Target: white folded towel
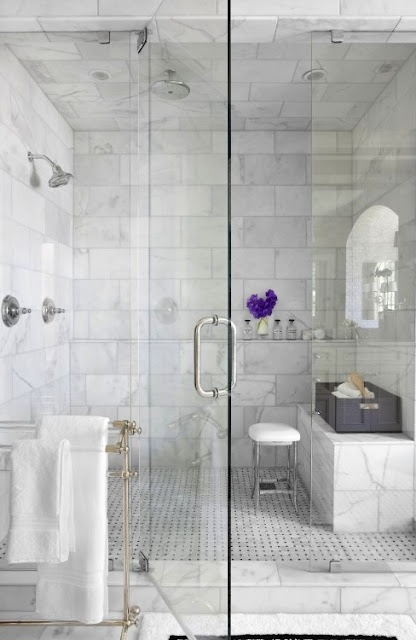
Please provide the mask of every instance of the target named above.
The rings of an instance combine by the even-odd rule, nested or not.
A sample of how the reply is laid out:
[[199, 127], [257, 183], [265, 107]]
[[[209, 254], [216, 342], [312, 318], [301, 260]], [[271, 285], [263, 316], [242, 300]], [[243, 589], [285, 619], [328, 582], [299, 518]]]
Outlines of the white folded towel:
[[94, 624], [103, 620], [108, 611], [108, 592], [107, 583], [108, 565], [107, 542], [107, 465], [108, 455], [104, 452], [107, 442], [108, 418], [85, 416], [46, 416], [41, 419], [38, 432], [41, 439], [58, 440], [65, 434], [71, 445], [74, 474], [74, 498], [75, 552], [69, 554], [68, 561], [60, 565], [42, 564], [38, 566], [38, 580], [36, 594], [36, 610], [43, 618], [52, 619], [76, 620], [88, 624]]
[[13, 444], [11, 454], [10, 520], [7, 547], [7, 559], [9, 563], [39, 562], [58, 563], [67, 561], [70, 551], [74, 551], [73, 488], [72, 467], [69, 441], [61, 439], [55, 442], [36, 440], [18, 440]]
[[[337, 391], [343, 394], [347, 397], [354, 398], [362, 398], [362, 395], [360, 391], [348, 382], [345, 382], [337, 386]], [[372, 399], [375, 397], [374, 393], [370, 391], [366, 386], [365, 389], [365, 398]], [[340, 397], [342, 396], [337, 396]]]
[[360, 398], [362, 397], [361, 393], [358, 389], [354, 387], [348, 382], [345, 382], [337, 386], [337, 391], [347, 396], [347, 397], [356, 398]]
[[338, 398], [345, 399], [351, 399], [351, 396], [349, 396], [339, 391], [333, 391], [332, 394], [333, 395]]

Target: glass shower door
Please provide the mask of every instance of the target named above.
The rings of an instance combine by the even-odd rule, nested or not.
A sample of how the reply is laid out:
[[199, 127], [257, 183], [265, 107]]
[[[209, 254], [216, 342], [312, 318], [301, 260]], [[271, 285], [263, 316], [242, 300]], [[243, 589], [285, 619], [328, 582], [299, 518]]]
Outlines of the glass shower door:
[[[344, 33], [338, 43], [331, 42], [331, 34], [315, 34], [312, 45], [312, 67], [318, 72], [312, 80], [313, 297], [313, 321], [323, 340], [313, 342], [313, 373], [316, 413], [312, 418], [312, 556], [339, 566], [354, 562], [370, 568], [374, 562], [382, 562], [385, 571], [390, 562], [415, 562], [414, 506], [415, 296], [414, 279], [415, 229], [415, 122], [416, 86], [414, 70], [416, 46], [403, 32], [395, 43], [388, 33]], [[354, 372], [360, 375], [365, 384], [364, 398], [356, 386]]]
[[149, 579], [155, 591], [153, 611], [170, 610], [190, 639], [207, 631], [188, 614], [210, 614], [211, 632], [227, 635], [228, 629], [228, 595], [229, 393], [232, 383], [233, 333], [229, 317], [228, 134], [227, 16], [216, 14], [207, 19], [170, 18], [179, 11], [172, 2], [164, 2], [147, 30], [147, 43], [132, 60], [132, 72], [138, 83], [139, 101], [138, 134], [138, 212], [137, 221], [138, 257], [138, 408], [142, 430], [140, 471], [141, 495], [140, 537], [137, 548], [149, 561]]

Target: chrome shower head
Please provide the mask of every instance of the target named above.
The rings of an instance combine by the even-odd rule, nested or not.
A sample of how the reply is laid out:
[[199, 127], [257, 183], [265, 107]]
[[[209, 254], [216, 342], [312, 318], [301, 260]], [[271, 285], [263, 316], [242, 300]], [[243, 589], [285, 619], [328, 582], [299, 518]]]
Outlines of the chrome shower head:
[[172, 69], [168, 69], [164, 72], [168, 75], [168, 79], [156, 81], [152, 85], [152, 92], [157, 96], [169, 100], [179, 100], [187, 97], [190, 92], [190, 87], [181, 81], [173, 79], [177, 73]]
[[72, 174], [63, 171], [59, 165], [54, 165], [52, 168], [53, 174], [48, 182], [49, 187], [53, 188], [61, 186], [68, 184], [69, 180], [72, 176]]
[[47, 161], [52, 167], [52, 175], [48, 182], [50, 188], [54, 188], [68, 184], [69, 179], [74, 176], [70, 173], [64, 172], [60, 166], [53, 162], [50, 158], [45, 155], [34, 155], [29, 150], [28, 155], [28, 159], [31, 163], [36, 159], [43, 159]]

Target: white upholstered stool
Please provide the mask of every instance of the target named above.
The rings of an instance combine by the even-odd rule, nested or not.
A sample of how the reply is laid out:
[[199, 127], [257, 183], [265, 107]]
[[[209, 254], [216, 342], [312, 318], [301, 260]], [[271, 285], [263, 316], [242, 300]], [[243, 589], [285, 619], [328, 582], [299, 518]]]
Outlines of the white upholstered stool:
[[[297, 513], [297, 448], [300, 437], [299, 431], [295, 428], [287, 424], [281, 423], [257, 423], [249, 426], [249, 437], [251, 438], [253, 447], [253, 470], [254, 474], [252, 496], [255, 496], [255, 509], [257, 510], [259, 503], [259, 498], [261, 494], [274, 493], [287, 493], [291, 495]], [[261, 446], [282, 446], [287, 447], [287, 472], [286, 477], [287, 489], [278, 489], [278, 479], [273, 483], [274, 487], [270, 488], [262, 488], [260, 480], [260, 450]], [[291, 461], [291, 448], [293, 448], [293, 455]]]

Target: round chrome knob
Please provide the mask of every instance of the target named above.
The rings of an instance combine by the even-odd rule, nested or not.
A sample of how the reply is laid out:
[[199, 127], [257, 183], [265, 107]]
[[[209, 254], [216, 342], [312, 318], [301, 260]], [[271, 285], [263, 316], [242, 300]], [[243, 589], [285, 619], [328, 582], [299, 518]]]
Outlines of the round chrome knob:
[[45, 298], [42, 304], [42, 316], [45, 323], [51, 323], [54, 319], [57, 314], [65, 313], [65, 309], [63, 308], [56, 307], [54, 301], [50, 298]]
[[21, 315], [27, 314], [31, 313], [31, 309], [26, 307], [21, 308], [18, 301], [13, 295], [8, 295], [3, 298], [1, 309], [3, 322], [8, 328], [17, 324], [19, 320]]

